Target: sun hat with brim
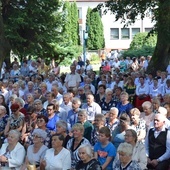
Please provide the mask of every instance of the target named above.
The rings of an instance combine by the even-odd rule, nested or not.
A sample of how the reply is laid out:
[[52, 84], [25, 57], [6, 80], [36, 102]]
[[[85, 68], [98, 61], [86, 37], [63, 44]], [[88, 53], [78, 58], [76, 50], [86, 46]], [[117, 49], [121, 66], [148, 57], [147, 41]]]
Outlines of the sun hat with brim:
[[32, 134], [33, 136], [36, 135], [37, 135], [45, 140], [47, 136], [47, 134], [44, 130], [38, 128], [34, 129], [34, 130]]

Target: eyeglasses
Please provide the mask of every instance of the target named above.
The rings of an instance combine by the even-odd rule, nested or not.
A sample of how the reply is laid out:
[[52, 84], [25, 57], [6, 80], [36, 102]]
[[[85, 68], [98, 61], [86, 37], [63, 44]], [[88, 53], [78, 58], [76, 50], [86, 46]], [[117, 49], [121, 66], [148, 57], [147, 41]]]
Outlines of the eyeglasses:
[[41, 122], [41, 123], [45, 120], [41, 119], [38, 119], [37, 122]]
[[37, 135], [33, 135], [33, 138], [41, 138], [41, 137]]

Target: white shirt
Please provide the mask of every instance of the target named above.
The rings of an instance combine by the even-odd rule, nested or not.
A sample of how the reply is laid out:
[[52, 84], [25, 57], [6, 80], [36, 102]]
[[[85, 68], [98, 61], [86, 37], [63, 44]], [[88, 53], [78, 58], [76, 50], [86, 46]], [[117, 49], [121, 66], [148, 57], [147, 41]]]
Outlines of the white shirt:
[[48, 170], [54, 170], [58, 169], [65, 170], [71, 169], [71, 156], [70, 151], [64, 148], [56, 155], [54, 155], [54, 150], [52, 147], [50, 150], [49, 148], [46, 152], [44, 159], [46, 161], [46, 165], [45, 169]]
[[[166, 151], [163, 155], [158, 158], [160, 162], [161, 161], [166, 160], [170, 158], [170, 132], [168, 129], [167, 133], [166, 144]], [[146, 154], [148, 157], [149, 153], [149, 143], [148, 136], [149, 132], [148, 131], [147, 136], [145, 140], [145, 144]], [[155, 129], [151, 129], [154, 130], [154, 134], [155, 138], [157, 138], [157, 137], [162, 130], [163, 131], [165, 131], [165, 127], [164, 125], [161, 131], [160, 131], [156, 131]]]

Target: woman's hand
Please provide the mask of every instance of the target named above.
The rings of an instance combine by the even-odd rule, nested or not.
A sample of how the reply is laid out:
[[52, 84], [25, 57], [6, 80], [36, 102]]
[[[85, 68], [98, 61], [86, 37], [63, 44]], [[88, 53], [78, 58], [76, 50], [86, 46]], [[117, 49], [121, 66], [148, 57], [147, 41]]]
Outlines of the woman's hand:
[[8, 161], [7, 157], [6, 157], [2, 155], [1, 157], [0, 155], [0, 162], [2, 162], [7, 163]]
[[45, 170], [46, 165], [46, 161], [44, 160], [43, 159], [40, 163], [40, 168], [41, 170]]

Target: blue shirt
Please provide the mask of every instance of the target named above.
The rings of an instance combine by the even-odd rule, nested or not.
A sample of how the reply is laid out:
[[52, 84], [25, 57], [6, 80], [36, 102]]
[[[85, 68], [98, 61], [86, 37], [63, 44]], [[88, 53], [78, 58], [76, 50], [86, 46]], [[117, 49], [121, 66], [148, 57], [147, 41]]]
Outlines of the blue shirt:
[[67, 119], [68, 129], [70, 130], [75, 123], [77, 123], [78, 117], [78, 116], [77, 112], [74, 112], [73, 109], [69, 111], [68, 114]]
[[103, 165], [106, 161], [107, 157], [113, 157], [112, 161], [109, 163], [106, 169], [108, 170], [112, 170], [112, 166], [114, 158], [116, 155], [116, 149], [112, 143], [110, 141], [107, 146], [103, 147], [102, 146], [100, 142], [97, 142], [94, 146], [94, 152], [97, 152], [98, 156], [98, 160], [101, 165]]
[[47, 125], [46, 124], [47, 129], [49, 129], [51, 131], [56, 131], [56, 124], [59, 120], [59, 116], [55, 114], [52, 118], [49, 119]]

